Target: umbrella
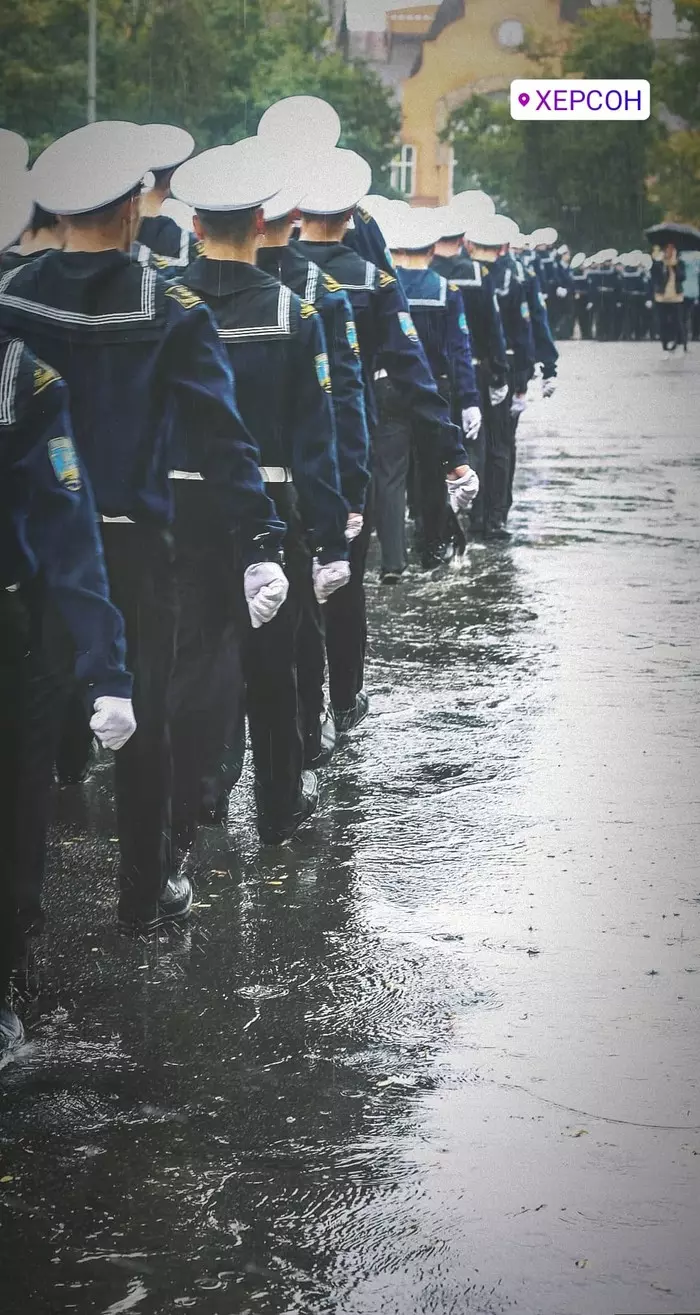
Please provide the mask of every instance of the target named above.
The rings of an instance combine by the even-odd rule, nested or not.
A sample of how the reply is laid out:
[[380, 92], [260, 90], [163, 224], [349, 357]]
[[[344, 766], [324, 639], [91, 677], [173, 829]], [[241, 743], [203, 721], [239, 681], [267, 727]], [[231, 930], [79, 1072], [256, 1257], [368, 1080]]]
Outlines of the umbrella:
[[678, 223], [668, 221], [646, 229], [646, 235], [649, 241], [660, 246], [671, 244], [675, 246], [678, 251], [689, 250], [700, 250], [700, 230], [688, 224]]

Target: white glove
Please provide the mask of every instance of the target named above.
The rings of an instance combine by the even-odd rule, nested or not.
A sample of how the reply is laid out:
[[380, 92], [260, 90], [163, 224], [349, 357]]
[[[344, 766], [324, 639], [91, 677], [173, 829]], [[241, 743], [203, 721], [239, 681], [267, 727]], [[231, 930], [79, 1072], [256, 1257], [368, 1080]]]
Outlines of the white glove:
[[90, 721], [90, 727], [103, 746], [115, 751], [121, 749], [128, 741], [136, 729], [136, 724], [131, 699], [112, 696], [100, 696], [95, 700], [93, 716]]
[[588, 302], [587, 304], [586, 302], [586, 310], [589, 310], [593, 309], [593, 304], [592, 302]]
[[260, 562], [248, 566], [244, 573], [244, 592], [253, 628], [259, 628], [274, 618], [287, 597], [289, 586], [288, 580], [279, 564], [268, 562]]
[[543, 380], [542, 387], [542, 397], [546, 399], [552, 396], [556, 390], [557, 384], [557, 380], [554, 376], [553, 377]]
[[313, 566], [313, 580], [314, 590], [317, 600], [321, 604], [325, 603], [332, 594], [348, 583], [350, 576], [350, 564], [346, 561], [339, 561], [321, 564], [314, 557]]
[[508, 392], [508, 385], [507, 383], [502, 386], [497, 388], [493, 387], [489, 387], [489, 396], [492, 407], [500, 405], [506, 399]]
[[458, 479], [446, 481], [448, 495], [452, 511], [456, 514], [468, 511], [479, 491], [479, 480], [475, 470], [469, 469]]
[[510, 412], [513, 417], [520, 415], [526, 409], [527, 403], [526, 395], [522, 394], [520, 395], [514, 395], [511, 404]]
[[568, 291], [565, 287], [559, 286], [556, 289], [556, 294], [559, 298], [563, 298], [567, 296]]
[[645, 308], [647, 309], [651, 309], [653, 304], [652, 301], [648, 300], [645, 303]]
[[462, 411], [462, 427], [465, 439], [468, 442], [475, 441], [478, 436], [482, 421], [482, 414], [479, 406], [471, 406]]
[[349, 512], [345, 532], [345, 538], [348, 543], [353, 540], [361, 533], [363, 526], [363, 518], [362, 514], [354, 512]]

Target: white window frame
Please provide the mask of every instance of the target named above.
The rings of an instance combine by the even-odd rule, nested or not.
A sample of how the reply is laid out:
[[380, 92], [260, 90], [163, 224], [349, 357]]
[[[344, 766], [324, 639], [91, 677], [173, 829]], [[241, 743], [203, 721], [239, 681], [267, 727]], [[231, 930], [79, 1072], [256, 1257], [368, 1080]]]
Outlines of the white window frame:
[[394, 190], [405, 196], [413, 196], [415, 192], [417, 159], [417, 148], [410, 144], [402, 144], [400, 152], [391, 163], [391, 185]]

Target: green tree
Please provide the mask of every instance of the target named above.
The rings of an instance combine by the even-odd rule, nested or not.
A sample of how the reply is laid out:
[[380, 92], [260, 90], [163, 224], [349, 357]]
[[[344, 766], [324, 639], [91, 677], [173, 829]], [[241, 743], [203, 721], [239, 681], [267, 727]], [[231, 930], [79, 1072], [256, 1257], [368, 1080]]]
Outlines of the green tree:
[[676, 16], [687, 24], [687, 34], [684, 39], [670, 45], [660, 53], [655, 72], [655, 85], [658, 96], [670, 113], [675, 115], [685, 123], [685, 129], [677, 132], [662, 131], [661, 139], [652, 155], [652, 177], [650, 181], [650, 193], [659, 203], [666, 217], [700, 224], [700, 0], [676, 0]]
[[[589, 249], [612, 242], [620, 247], [641, 242], [643, 227], [657, 216], [647, 197], [645, 183], [649, 150], [657, 134], [656, 121], [559, 124], [511, 121], [508, 106], [483, 97], [473, 98], [452, 114], [445, 134], [455, 147], [457, 184], [485, 188], [525, 229], [551, 222], [571, 245]], [[645, 78], [651, 75], [655, 51], [644, 16], [639, 14], [633, 0], [624, 0], [618, 7], [587, 10], [572, 30], [564, 49], [558, 53], [529, 33], [528, 51], [535, 65], [545, 74], [552, 74], [554, 60], [560, 55], [562, 72], [583, 77]]]
[[[281, 96], [300, 93], [319, 94], [338, 110], [344, 128], [341, 143], [359, 150], [371, 163], [376, 185], [385, 180], [399, 126], [398, 113], [376, 76], [362, 64], [343, 60], [329, 40], [325, 21], [317, 0], [99, 0], [98, 117], [173, 122], [191, 130], [200, 148], [252, 134], [264, 109]], [[84, 122], [87, 40], [85, 0], [23, 0], [20, 15], [0, 6], [0, 122], [26, 135], [36, 151], [50, 140]]]

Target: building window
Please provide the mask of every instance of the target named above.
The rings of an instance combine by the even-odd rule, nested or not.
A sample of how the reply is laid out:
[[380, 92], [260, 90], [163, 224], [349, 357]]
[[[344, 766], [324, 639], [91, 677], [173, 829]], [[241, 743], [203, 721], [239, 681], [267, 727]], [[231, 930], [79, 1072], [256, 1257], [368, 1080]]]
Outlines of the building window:
[[403, 195], [410, 196], [414, 194], [415, 180], [416, 149], [410, 145], [402, 145], [400, 153], [391, 163], [391, 185], [394, 190], [399, 192]]

